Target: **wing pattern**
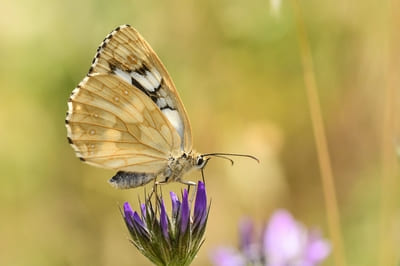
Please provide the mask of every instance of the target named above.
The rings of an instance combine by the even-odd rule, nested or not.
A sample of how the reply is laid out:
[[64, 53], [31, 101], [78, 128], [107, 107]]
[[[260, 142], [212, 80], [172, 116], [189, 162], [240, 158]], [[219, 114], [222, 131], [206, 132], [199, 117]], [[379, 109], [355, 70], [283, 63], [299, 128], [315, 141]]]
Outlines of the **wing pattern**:
[[72, 93], [69, 99], [67, 116], [65, 121], [68, 133], [68, 140], [81, 160], [91, 165], [118, 170], [117, 174], [109, 181], [118, 188], [128, 188], [142, 185], [157, 177], [159, 173], [167, 170], [169, 160], [171, 155], [175, 156], [192, 150], [192, 141], [191, 128], [186, 112], [175, 87], [166, 69], [150, 46], [137, 31], [128, 25], [124, 25], [117, 28], [107, 36], [99, 47], [87, 75]]
[[192, 137], [190, 124], [184, 107], [179, 97], [176, 89], [165, 67], [150, 46], [137, 31], [128, 25], [124, 25], [117, 28], [107, 36], [99, 47], [93, 61], [89, 71], [89, 75], [92, 73], [112, 73], [145, 93], [158, 107], [177, 131], [182, 140], [182, 148], [186, 151], [192, 150]]
[[169, 152], [181, 148], [181, 139], [177, 132], [167, 119], [160, 111], [156, 104], [151, 101], [143, 92], [123, 81], [115, 75], [103, 74], [91, 74], [85, 78], [73, 92], [68, 103], [69, 109], [66, 121], [68, 133], [68, 139], [80, 159], [93, 165], [125, 171], [146, 172], [156, 172], [166, 167], [168, 158]]

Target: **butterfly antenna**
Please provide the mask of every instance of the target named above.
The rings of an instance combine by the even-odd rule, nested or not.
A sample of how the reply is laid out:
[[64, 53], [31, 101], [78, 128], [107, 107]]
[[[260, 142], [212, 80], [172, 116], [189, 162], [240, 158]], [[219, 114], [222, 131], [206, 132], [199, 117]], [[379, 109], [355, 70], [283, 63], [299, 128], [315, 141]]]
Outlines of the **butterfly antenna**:
[[233, 165], [233, 160], [225, 156], [247, 157], [254, 160], [260, 163], [259, 159], [254, 156], [246, 154], [242, 154], [228, 153], [210, 153], [206, 154], [203, 154], [203, 156], [212, 156], [219, 157], [227, 159], [229, 159]]
[[232, 166], [234, 165], [234, 163], [233, 159], [230, 158], [226, 156], [222, 155], [210, 155], [208, 156], [212, 156], [228, 160], [228, 162], [229, 160]]

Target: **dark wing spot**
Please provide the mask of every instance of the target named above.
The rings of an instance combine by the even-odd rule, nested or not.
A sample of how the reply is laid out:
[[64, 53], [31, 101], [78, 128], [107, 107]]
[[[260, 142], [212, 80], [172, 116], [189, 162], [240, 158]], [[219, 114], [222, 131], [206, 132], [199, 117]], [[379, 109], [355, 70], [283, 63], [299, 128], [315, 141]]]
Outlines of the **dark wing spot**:
[[100, 54], [98, 51], [92, 61], [92, 64], [94, 64], [97, 58], [98, 58]]
[[112, 34], [110, 34], [112, 33], [108, 34], [104, 40], [104, 41], [108, 39], [111, 39], [112, 38]]
[[68, 142], [69, 144], [73, 144], [72, 139], [69, 137], [67, 137]]
[[109, 66], [112, 72], [115, 72], [116, 66], [110, 62], [109, 61]]
[[173, 110], [171, 111], [177, 110], [175, 108], [171, 107], [168, 105], [165, 106], [160, 108], [161, 110], [168, 109]]
[[136, 86], [136, 87], [142, 91], [147, 95], [149, 96], [149, 94], [147, 90], [135, 79], [132, 76], [131, 81], [132, 85]]
[[149, 96], [151, 97], [152, 101], [156, 103], [158, 98], [156, 97], [158, 96], [153, 95]]
[[78, 158], [82, 161], [86, 161], [84, 158], [80, 157]]
[[156, 88], [155, 88], [154, 92], [157, 93], [161, 88], [164, 82], [164, 80], [162, 77], [158, 87]]
[[149, 68], [144, 64], [142, 64], [142, 66], [134, 71], [136, 72], [143, 76], [146, 76], [146, 72], [150, 72]]

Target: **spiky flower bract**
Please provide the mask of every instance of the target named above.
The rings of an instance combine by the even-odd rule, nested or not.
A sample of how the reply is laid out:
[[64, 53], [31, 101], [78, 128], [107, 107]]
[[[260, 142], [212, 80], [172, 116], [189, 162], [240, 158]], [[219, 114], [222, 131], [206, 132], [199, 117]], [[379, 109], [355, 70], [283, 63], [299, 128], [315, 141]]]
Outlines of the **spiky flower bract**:
[[209, 205], [207, 202], [206, 190], [203, 182], [199, 182], [197, 186], [196, 197], [193, 212], [192, 205], [189, 200], [189, 195], [188, 190], [184, 189], [180, 198], [174, 192], [170, 192], [172, 207], [170, 215], [167, 213], [162, 195], [155, 192], [148, 194], [144, 202], [140, 207], [140, 214], [132, 209], [128, 202], [124, 203], [123, 214], [125, 222], [132, 238], [131, 241], [137, 247], [139, 251], [156, 265], [188, 265], [192, 262], [200, 248], [204, 240], [204, 236], [209, 210]]

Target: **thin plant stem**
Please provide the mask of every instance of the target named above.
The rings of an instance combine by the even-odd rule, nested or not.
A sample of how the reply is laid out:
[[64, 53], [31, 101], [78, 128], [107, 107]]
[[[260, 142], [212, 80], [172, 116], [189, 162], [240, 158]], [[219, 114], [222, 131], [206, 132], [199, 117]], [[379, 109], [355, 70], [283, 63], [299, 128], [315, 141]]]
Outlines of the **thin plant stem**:
[[306, 31], [301, 8], [298, 0], [292, 0], [295, 16], [300, 53], [303, 70], [303, 74], [309, 106], [317, 152], [320, 169], [326, 209], [329, 230], [333, 245], [333, 254], [335, 261], [335, 265], [340, 266], [345, 266], [346, 264], [342, 238], [339, 213], [337, 203], [334, 180], [330, 160], [324, 127], [322, 118], [321, 111], [312, 59], [312, 57]]
[[395, 195], [398, 186], [396, 181], [397, 177], [397, 167], [395, 146], [396, 124], [396, 100], [399, 95], [396, 93], [399, 83], [396, 79], [399, 71], [399, 66], [397, 61], [395, 60], [398, 55], [396, 52], [399, 44], [399, 38], [397, 32], [399, 21], [396, 20], [399, 10], [399, 4], [389, 0], [388, 26], [386, 49], [386, 62], [384, 98], [382, 145], [382, 168], [381, 191], [380, 225], [379, 258], [379, 265], [384, 266], [396, 265], [396, 257], [393, 249], [396, 245], [393, 238], [393, 212], [396, 199]]

